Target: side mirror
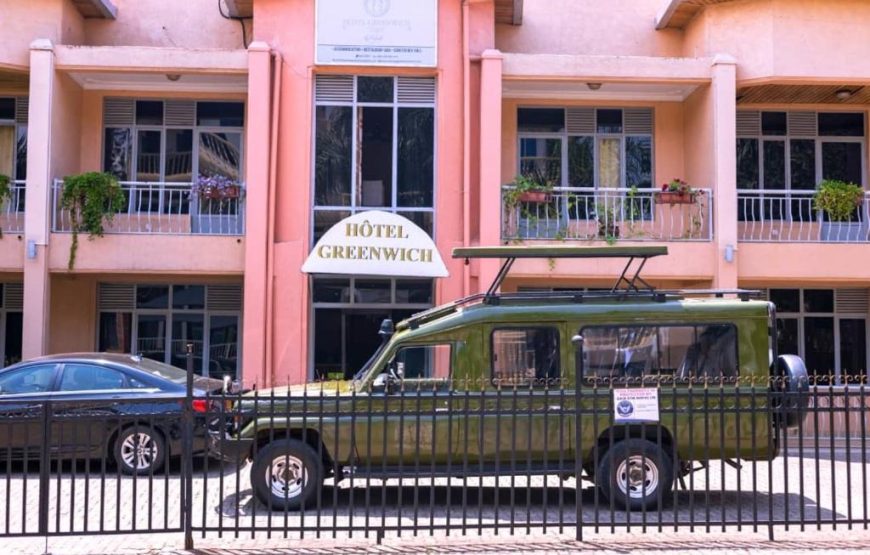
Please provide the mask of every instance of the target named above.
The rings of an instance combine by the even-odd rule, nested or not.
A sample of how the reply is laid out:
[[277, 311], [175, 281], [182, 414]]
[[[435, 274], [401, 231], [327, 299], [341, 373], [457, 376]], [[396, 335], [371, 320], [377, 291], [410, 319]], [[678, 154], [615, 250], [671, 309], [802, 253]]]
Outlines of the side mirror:
[[584, 337], [582, 335], [578, 334], [574, 335], [571, 339], [572, 344], [577, 348], [582, 346], [584, 341]]
[[232, 390], [232, 380], [230, 376], [228, 375], [224, 375], [223, 379], [222, 390], [223, 394], [227, 394], [231, 392]]

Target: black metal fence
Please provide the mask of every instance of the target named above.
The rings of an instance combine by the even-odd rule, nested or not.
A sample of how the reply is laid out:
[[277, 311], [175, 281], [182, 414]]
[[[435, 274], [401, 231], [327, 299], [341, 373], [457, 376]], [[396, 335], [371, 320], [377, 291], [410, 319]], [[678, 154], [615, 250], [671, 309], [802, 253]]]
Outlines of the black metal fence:
[[84, 400], [29, 402], [0, 401], [0, 537], [186, 531], [188, 547], [195, 536], [369, 537], [509, 534], [556, 531], [582, 539], [584, 531], [691, 529], [697, 531], [736, 529], [765, 530], [823, 528], [867, 528], [870, 523], [867, 429], [870, 424], [870, 397], [865, 385], [793, 387], [779, 380], [680, 381], [648, 378], [643, 381], [588, 381], [577, 388], [553, 381], [523, 386], [410, 379], [357, 391], [348, 382], [259, 394], [255, 392], [192, 399], [156, 397], [124, 402], [125, 411]]

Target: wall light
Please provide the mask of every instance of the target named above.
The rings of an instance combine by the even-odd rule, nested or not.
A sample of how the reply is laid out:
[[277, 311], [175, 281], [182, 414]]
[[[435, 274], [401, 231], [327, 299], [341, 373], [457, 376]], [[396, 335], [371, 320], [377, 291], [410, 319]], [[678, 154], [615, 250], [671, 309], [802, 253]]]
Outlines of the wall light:
[[588, 82], [586, 84], [589, 89], [595, 91], [599, 90], [602, 86], [602, 83], [598, 82]]
[[729, 263], [734, 261], [736, 249], [733, 244], [726, 244], [724, 250], [724, 260]]
[[170, 81], [174, 82], [178, 81], [181, 77], [181, 75], [179, 74], [166, 74], [166, 78]]
[[845, 100], [851, 98], [851, 97], [853, 93], [850, 89], [842, 88], [843, 89], [838, 89], [835, 93], [836, 97], [841, 100]]
[[37, 252], [35, 240], [29, 239], [31, 240], [27, 240], [26, 247], [26, 255], [27, 259], [35, 259], [37, 256]]

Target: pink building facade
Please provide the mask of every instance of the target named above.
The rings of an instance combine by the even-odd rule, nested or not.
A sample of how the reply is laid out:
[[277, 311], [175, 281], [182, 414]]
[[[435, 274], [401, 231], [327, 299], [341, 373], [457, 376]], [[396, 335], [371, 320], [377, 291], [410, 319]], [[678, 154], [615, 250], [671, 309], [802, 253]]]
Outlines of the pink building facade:
[[[402, 316], [485, 288], [497, 269], [493, 264], [450, 260], [453, 247], [510, 243], [667, 244], [671, 255], [651, 262], [645, 276], [660, 287], [761, 288], [779, 307], [782, 349], [803, 355], [811, 368], [843, 382], [866, 374], [870, 277], [870, 203], [866, 194], [846, 220], [836, 221], [814, 205], [815, 189], [826, 178], [867, 185], [870, 44], [857, 38], [870, 21], [870, 6], [858, 0], [639, 0], [627, 3], [561, 0], [235, 0], [170, 3], [153, 0], [34, 0], [0, 5], [1, 21], [13, 23], [0, 41], [0, 173], [13, 179], [0, 213], [0, 324], [3, 361], [63, 351], [129, 351], [181, 365], [184, 344], [194, 342], [200, 372], [240, 377], [247, 385], [265, 386], [332, 376], [351, 376], [375, 348], [379, 320]], [[430, 233], [448, 267], [449, 278], [304, 274], [300, 268], [319, 237], [341, 218], [372, 209], [398, 213]], [[125, 206], [100, 238], [81, 241], [74, 270], [68, 269], [72, 222], [58, 203], [64, 177], [87, 171], [113, 172], [124, 188]], [[608, 263], [518, 261], [505, 288], [596, 288], [609, 283], [620, 268]], [[244, 189], [216, 199], [198, 192], [199, 179], [219, 175]], [[513, 185], [520, 174], [550, 189], [544, 198], [516, 194]], [[680, 178], [693, 188], [684, 198], [658, 194], [661, 184]]]

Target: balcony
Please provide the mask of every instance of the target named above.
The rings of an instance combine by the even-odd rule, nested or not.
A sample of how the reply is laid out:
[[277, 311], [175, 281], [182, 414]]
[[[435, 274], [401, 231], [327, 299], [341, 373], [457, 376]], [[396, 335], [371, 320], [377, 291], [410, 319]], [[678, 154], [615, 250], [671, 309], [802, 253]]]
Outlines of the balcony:
[[24, 233], [25, 201], [25, 180], [17, 180], [10, 183], [11, 196], [7, 202], [0, 207], [0, 232], [5, 233]]
[[[106, 234], [216, 235], [229, 236], [244, 236], [245, 227], [244, 216], [245, 210], [243, 193], [238, 198], [204, 199], [191, 195], [191, 183], [135, 182], [120, 182], [125, 198], [125, 209], [115, 215], [113, 221], [105, 226]], [[60, 204], [63, 186], [63, 180], [55, 180], [52, 192], [52, 232], [72, 232], [72, 222], [69, 211], [61, 208]]]
[[738, 240], [744, 242], [830, 243], [870, 243], [870, 226], [868, 226], [868, 208], [870, 208], [870, 194], [866, 193], [862, 202], [855, 210], [850, 221], [838, 222], [831, 221], [820, 211], [814, 209], [814, 190], [775, 190], [739, 189], [738, 194]]
[[540, 240], [605, 241], [610, 243], [621, 241], [669, 241], [708, 242], [712, 240], [712, 189], [700, 189], [691, 197], [675, 202], [663, 197], [655, 189], [601, 188], [557, 188], [538, 199], [520, 199], [514, 203], [508, 193], [512, 186], [502, 186], [502, 241]]

